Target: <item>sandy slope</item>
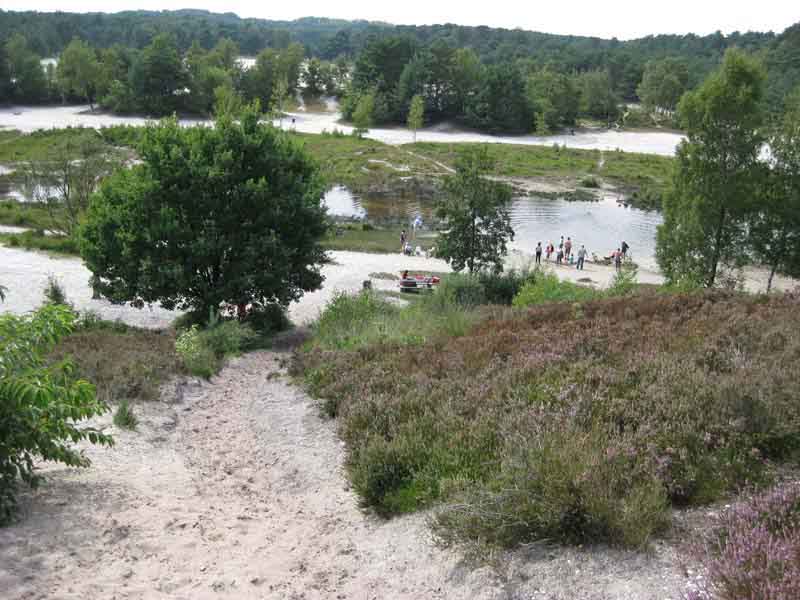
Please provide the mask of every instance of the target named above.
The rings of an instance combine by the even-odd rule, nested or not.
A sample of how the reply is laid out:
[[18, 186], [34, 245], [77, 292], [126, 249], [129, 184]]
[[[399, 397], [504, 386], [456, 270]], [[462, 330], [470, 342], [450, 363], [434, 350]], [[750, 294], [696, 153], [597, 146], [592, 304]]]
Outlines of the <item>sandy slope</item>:
[[42, 489], [25, 497], [21, 523], [0, 530], [0, 597], [10, 600], [49, 598], [180, 599], [228, 598], [309, 599], [560, 599], [601, 598], [654, 600], [677, 599], [684, 579], [678, 568], [674, 548], [657, 543], [652, 554], [593, 549], [561, 549], [539, 545], [501, 557], [499, 570], [465, 566], [456, 552], [438, 549], [431, 541], [424, 514], [384, 521], [360, 510], [343, 474], [343, 449], [331, 422], [321, 420], [313, 402], [286, 379], [279, 364], [287, 355], [259, 351], [234, 361], [211, 383], [176, 386], [163, 402], [137, 406], [142, 423], [136, 433], [114, 431], [118, 445], [112, 449], [87, 448], [94, 465], [88, 470], [46, 469], [49, 480]]

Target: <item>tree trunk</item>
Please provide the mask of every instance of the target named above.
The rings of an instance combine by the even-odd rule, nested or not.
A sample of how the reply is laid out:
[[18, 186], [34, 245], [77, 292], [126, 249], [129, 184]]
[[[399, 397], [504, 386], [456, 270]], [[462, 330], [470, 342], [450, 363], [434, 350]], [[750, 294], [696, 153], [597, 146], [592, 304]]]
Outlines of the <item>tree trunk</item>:
[[769, 294], [771, 290], [772, 285], [774, 276], [776, 272], [778, 264], [777, 259], [772, 264], [770, 273], [768, 279], [766, 292]]
[[718, 264], [720, 257], [720, 244], [721, 246], [727, 210], [725, 206], [722, 206], [716, 233], [714, 247], [712, 255], [712, 261], [710, 267], [710, 273], [707, 282], [707, 287], [713, 287], [716, 279]]

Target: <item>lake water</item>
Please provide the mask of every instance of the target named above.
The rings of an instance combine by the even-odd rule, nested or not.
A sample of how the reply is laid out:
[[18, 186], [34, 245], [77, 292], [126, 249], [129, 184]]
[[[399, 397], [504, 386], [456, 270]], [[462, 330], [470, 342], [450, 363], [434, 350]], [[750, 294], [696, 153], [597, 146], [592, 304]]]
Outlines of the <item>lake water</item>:
[[[544, 247], [551, 240], [557, 247], [560, 236], [571, 237], [575, 250], [584, 244], [590, 254], [609, 255], [624, 239], [630, 246], [635, 260], [643, 269], [656, 270], [655, 253], [655, 235], [662, 218], [658, 212], [626, 207], [617, 202], [617, 196], [608, 194], [598, 202], [582, 202], [536, 197], [518, 197], [513, 200], [511, 216], [516, 238], [510, 247], [530, 254], [534, 253], [537, 242], [541, 241]], [[360, 219], [373, 223], [392, 226], [409, 229], [416, 216], [422, 217], [424, 227], [431, 227], [435, 222], [433, 200], [412, 197], [356, 196], [344, 187], [336, 187], [326, 193], [325, 202], [331, 215], [339, 217]]]
[[[581, 130], [572, 135], [536, 136], [531, 135], [515, 136], [495, 136], [467, 131], [451, 126], [437, 126], [418, 130], [417, 141], [452, 143], [462, 142], [499, 143], [530, 145], [550, 145], [557, 144], [579, 149], [620, 150], [627, 152], [673, 155], [677, 144], [683, 139], [682, 135], [670, 132], [598, 130]], [[80, 126], [97, 128], [119, 124], [142, 125], [148, 122], [147, 118], [89, 113], [89, 106], [50, 106], [40, 107], [14, 106], [0, 109], [0, 128], [11, 128], [26, 132], [57, 127]], [[336, 111], [323, 113], [298, 111], [283, 119], [282, 126], [306, 133], [319, 133], [336, 129], [348, 133], [352, 132], [352, 127], [339, 123], [340, 114]], [[412, 143], [414, 137], [406, 128], [384, 128], [371, 129], [366, 137], [390, 144]], [[207, 119], [182, 119], [184, 125], [209, 124]]]

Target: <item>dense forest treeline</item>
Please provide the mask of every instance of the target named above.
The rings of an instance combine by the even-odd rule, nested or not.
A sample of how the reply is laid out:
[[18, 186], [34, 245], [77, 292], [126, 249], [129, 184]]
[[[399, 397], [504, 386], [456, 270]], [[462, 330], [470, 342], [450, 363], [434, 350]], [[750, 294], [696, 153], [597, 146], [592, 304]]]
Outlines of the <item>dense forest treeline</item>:
[[[719, 64], [727, 48], [738, 47], [757, 56], [768, 69], [766, 101], [771, 112], [781, 113], [785, 96], [800, 82], [800, 23], [780, 34], [755, 32], [707, 35], [662, 35], [624, 41], [458, 25], [410, 26], [316, 18], [272, 22], [195, 10], [79, 14], [0, 11], [0, 101], [35, 102], [86, 100], [117, 112], [141, 112], [156, 115], [177, 111], [207, 114], [220, 94], [235, 101], [259, 99], [264, 110], [277, 107], [300, 88], [342, 96], [343, 115], [350, 120], [360, 116], [365, 125], [406, 122], [413, 97], [422, 96], [426, 122], [450, 120], [481, 130], [500, 133], [546, 132], [574, 124], [578, 116], [633, 125], [650, 125], [654, 114], [658, 122], [670, 124], [680, 96], [697, 85]], [[33, 63], [41, 57], [56, 56], [71, 57], [79, 66], [36, 70]], [[237, 54], [259, 56], [254, 69], [244, 69], [235, 61]], [[646, 112], [626, 110], [626, 103], [643, 102]]]

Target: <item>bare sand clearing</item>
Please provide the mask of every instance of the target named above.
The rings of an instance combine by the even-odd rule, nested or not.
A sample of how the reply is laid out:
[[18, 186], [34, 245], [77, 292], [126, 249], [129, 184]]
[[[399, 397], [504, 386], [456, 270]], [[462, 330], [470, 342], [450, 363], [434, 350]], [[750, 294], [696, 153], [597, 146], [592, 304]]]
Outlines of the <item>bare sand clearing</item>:
[[[113, 320], [119, 319], [131, 325], [152, 328], [167, 327], [179, 313], [152, 306], [139, 309], [128, 306], [114, 305], [104, 300], [93, 300], [89, 283], [90, 274], [79, 258], [57, 257], [44, 253], [0, 246], [0, 283], [8, 288], [6, 301], [0, 305], [0, 310], [20, 314], [33, 310], [41, 304], [44, 290], [49, 276], [54, 276], [64, 288], [68, 299], [78, 310], [93, 310], [103, 318]], [[391, 273], [397, 275], [402, 269], [450, 272], [449, 266], [442, 260], [420, 257], [407, 257], [400, 254], [374, 254], [342, 251], [329, 253], [333, 262], [323, 268], [325, 283], [321, 290], [306, 294], [289, 308], [290, 317], [296, 324], [306, 324], [316, 319], [322, 309], [337, 291], [356, 291], [372, 273]], [[583, 272], [569, 266], [555, 266], [553, 262], [544, 264], [550, 267], [562, 278], [602, 287], [608, 286], [614, 278], [614, 268], [587, 262]], [[751, 292], [766, 290], [767, 274], [762, 270], [747, 270], [746, 286]], [[519, 251], [511, 251], [507, 261], [509, 267], [531, 267], [532, 256]], [[641, 269], [638, 274], [639, 282], [658, 284], [664, 281], [659, 273]], [[786, 278], [776, 277], [773, 285], [777, 291], [793, 289], [798, 283]], [[376, 290], [396, 290], [396, 282], [377, 278], [371, 283]]]
[[117, 437], [114, 449], [86, 448], [94, 466], [83, 471], [45, 465], [48, 482], [39, 490], [25, 495], [20, 522], [0, 530], [0, 588], [3, 599], [77, 598], [154, 599], [257, 598], [280, 599], [602, 599], [677, 600], [686, 580], [678, 568], [675, 548], [656, 542], [651, 553], [622, 552], [605, 548], [579, 549], [538, 545], [501, 556], [496, 569], [464, 564], [456, 551], [440, 549], [432, 542], [424, 514], [384, 520], [361, 510], [343, 474], [344, 451], [331, 422], [320, 419], [315, 403], [288, 381], [280, 364], [289, 355], [259, 351], [232, 361], [213, 382], [177, 384], [159, 402], [136, 406], [141, 421], [137, 432], [117, 431], [106, 417], [100, 424]]

